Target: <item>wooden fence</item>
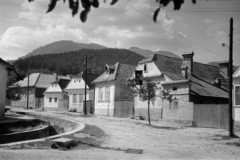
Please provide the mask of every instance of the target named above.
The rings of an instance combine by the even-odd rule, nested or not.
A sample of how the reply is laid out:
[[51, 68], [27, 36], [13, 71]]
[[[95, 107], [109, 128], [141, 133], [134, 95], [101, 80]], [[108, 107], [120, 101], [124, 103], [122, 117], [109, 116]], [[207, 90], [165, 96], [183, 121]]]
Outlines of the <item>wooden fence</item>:
[[114, 117], [123, 117], [128, 118], [132, 117], [133, 111], [133, 101], [131, 100], [125, 100], [119, 101], [120, 100], [116, 101], [115, 102], [114, 113]]
[[44, 105], [44, 98], [35, 98], [35, 109], [42, 108]]
[[61, 111], [67, 111], [69, 108], [69, 101], [66, 99], [59, 99], [58, 102], [58, 110]]
[[206, 104], [202, 105], [200, 104], [196, 105], [195, 103], [194, 108], [194, 121], [196, 124], [196, 126], [201, 127], [216, 128], [225, 129], [229, 128], [229, 109], [227, 104], [221, 105], [223, 104]]

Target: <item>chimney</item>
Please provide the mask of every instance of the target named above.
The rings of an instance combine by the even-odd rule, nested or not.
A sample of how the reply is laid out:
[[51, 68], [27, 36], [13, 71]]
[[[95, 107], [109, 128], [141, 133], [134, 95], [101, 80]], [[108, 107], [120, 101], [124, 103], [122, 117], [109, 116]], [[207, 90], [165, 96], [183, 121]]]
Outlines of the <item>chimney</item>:
[[183, 56], [182, 68], [187, 68], [189, 71], [191, 76], [193, 72], [193, 60], [194, 52], [190, 53], [181, 55]]
[[187, 72], [188, 68], [187, 66], [182, 66], [181, 68], [182, 76], [186, 79], [188, 79], [188, 70]]
[[222, 61], [224, 62], [218, 62], [220, 69], [221, 72], [224, 73], [227, 77], [228, 75], [228, 71], [229, 63], [226, 61]]
[[54, 76], [57, 81], [58, 79], [58, 74], [55, 72], [53, 72], [53, 76]]
[[217, 88], [221, 88], [221, 78], [216, 77], [214, 82], [214, 86], [219, 87]]

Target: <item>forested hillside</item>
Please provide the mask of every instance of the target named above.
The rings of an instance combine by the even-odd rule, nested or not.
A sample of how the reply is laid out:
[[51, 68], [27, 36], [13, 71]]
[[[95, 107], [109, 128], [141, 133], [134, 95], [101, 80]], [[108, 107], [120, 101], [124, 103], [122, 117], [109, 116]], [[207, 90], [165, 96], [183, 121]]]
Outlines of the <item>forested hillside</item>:
[[95, 73], [103, 73], [105, 64], [109, 64], [113, 65], [117, 62], [133, 65], [137, 65], [138, 62], [144, 58], [144, 57], [134, 52], [124, 49], [109, 49], [108, 48], [104, 49], [97, 50], [91, 49], [82, 49], [82, 50], [63, 53], [56, 54], [52, 54], [38, 55], [16, 60], [14, 63], [18, 68], [18, 69], [26, 72], [29, 67], [30, 72], [34, 71], [47, 73], [56, 72], [63, 75], [70, 74], [74, 75], [79, 73], [79, 72], [83, 71], [85, 64], [85, 55], [89, 56], [88, 57], [88, 71]]

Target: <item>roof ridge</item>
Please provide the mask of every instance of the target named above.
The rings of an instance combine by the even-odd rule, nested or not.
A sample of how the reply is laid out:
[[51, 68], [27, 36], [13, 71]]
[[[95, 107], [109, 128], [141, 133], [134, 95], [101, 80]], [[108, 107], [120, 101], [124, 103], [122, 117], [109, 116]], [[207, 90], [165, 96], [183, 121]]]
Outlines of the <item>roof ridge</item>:
[[197, 63], [203, 65], [214, 67], [219, 69], [219, 67], [217, 66], [212, 65], [199, 62], [192, 61], [194, 62], [192, 63]]

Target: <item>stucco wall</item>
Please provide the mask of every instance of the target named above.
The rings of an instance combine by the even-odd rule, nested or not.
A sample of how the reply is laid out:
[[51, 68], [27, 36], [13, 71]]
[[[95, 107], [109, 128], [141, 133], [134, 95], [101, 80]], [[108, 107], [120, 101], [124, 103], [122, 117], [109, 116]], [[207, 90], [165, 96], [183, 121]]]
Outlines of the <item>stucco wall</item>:
[[[103, 82], [105, 83], [101, 83], [95, 84], [95, 115], [112, 116], [113, 116], [114, 101], [115, 97], [115, 90], [116, 92], [119, 90], [115, 89], [115, 83], [113, 82]], [[105, 91], [106, 87], [110, 87], [110, 101], [106, 101], [105, 97], [106, 95]], [[99, 100], [99, 88], [102, 88], [103, 92], [103, 100]]]
[[3, 119], [5, 114], [5, 109], [6, 97], [6, 93], [7, 79], [8, 75], [7, 77], [7, 72], [5, 67], [1, 65], [0, 66], [0, 119]]
[[[12, 101], [12, 102], [11, 106], [14, 107], [19, 107], [26, 108], [27, 106], [27, 95], [23, 95], [21, 99], [18, 101]], [[29, 94], [29, 107], [35, 108], [35, 95], [33, 94]]]
[[[64, 99], [63, 94], [64, 93], [45, 93], [44, 100], [44, 108], [49, 108], [47, 107], [51, 108], [58, 109], [58, 108], [59, 99]], [[49, 103], [49, 98], [52, 98], [52, 101], [50, 102]], [[55, 102], [55, 98], [57, 98], [57, 102]]]

